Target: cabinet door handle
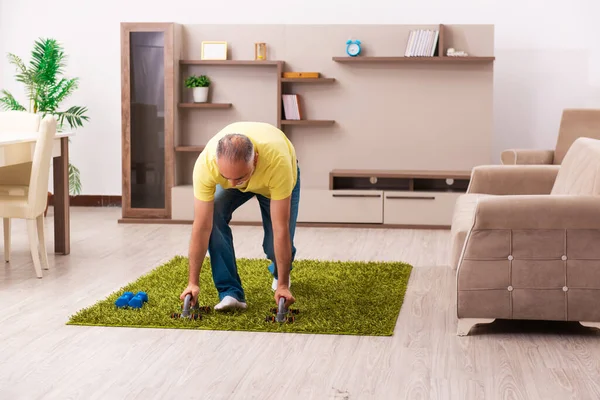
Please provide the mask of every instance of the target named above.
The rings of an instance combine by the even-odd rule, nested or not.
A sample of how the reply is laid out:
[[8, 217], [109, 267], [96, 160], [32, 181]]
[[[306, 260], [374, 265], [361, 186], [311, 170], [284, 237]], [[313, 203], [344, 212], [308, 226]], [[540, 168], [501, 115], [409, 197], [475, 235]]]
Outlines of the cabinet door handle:
[[435, 200], [435, 197], [433, 196], [386, 196], [386, 199], [410, 199], [429, 200]]
[[335, 197], [349, 197], [366, 198], [364, 197], [373, 198], [377, 198], [381, 197], [381, 194], [347, 194], [337, 193], [333, 193], [332, 196]]

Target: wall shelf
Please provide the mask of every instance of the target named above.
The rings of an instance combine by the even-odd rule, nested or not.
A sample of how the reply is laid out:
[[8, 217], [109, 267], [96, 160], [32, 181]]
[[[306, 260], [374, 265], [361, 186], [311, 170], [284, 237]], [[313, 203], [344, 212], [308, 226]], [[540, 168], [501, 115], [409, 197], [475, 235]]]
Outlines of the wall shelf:
[[268, 60], [261, 61], [253, 60], [179, 60], [180, 65], [221, 65], [244, 66], [279, 66], [284, 64], [284, 61]]
[[205, 147], [204, 145], [184, 145], [182, 146], [176, 146], [175, 149], [176, 152], [197, 152], [199, 153], [203, 151]]
[[180, 108], [189, 108], [210, 109], [222, 109], [231, 108], [233, 104], [229, 103], [179, 103], [178, 106]]
[[281, 125], [286, 125], [307, 126], [327, 126], [332, 125], [336, 122], [333, 120], [281, 120]]
[[288, 83], [331, 83], [335, 81], [335, 78], [281, 78], [281, 82]]
[[[349, 57], [338, 39], [349, 37], [348, 25], [319, 25], [237, 25], [233, 35], [230, 27], [218, 25], [163, 23], [122, 24], [121, 59], [122, 156], [124, 220], [193, 221], [193, 173], [196, 159], [205, 149], [209, 138], [230, 122], [257, 120], [275, 124], [297, 148], [298, 157], [326, 158], [337, 147], [337, 136], [344, 136], [344, 157], [329, 168], [312, 168], [303, 174], [304, 206], [298, 216], [298, 223], [385, 227], [446, 227], [450, 225], [456, 199], [466, 191], [470, 182], [470, 166], [489, 163], [493, 128], [494, 26], [489, 24], [464, 25], [424, 24], [360, 25], [351, 27], [351, 34], [370, 43], [359, 57]], [[192, 91], [185, 86], [186, 77], [205, 74], [216, 83], [211, 89], [213, 103], [194, 103]], [[215, 38], [227, 39], [229, 60], [202, 60], [202, 42]], [[233, 214], [232, 223], [261, 223], [260, 208], [249, 202]], [[163, 56], [146, 61], [134, 50], [157, 39], [160, 34]], [[272, 59], [255, 60], [252, 44], [258, 41], [269, 43]], [[299, 37], [319, 44], [310, 51], [298, 51], [297, 41]], [[151, 63], [151, 74], [140, 74], [133, 66], [145, 62]], [[447, 57], [449, 48], [467, 52], [467, 57]], [[164, 93], [164, 97], [148, 98], [147, 89]], [[359, 166], [354, 159], [370, 153], [372, 159], [361, 159]], [[412, 171], [412, 167], [439, 171]], [[360, 113], [351, 111], [354, 106], [362, 108]], [[402, 113], [401, 125], [398, 118], [399, 109]], [[308, 142], [305, 134], [314, 134]], [[473, 151], [462, 143], [478, 149]]]
[[348, 56], [344, 57], [332, 57], [332, 61], [343, 63], [374, 63], [378, 62], [399, 63], [455, 63], [459, 64], [464, 63], [487, 63], [495, 61], [495, 57], [476, 57], [472, 56], [462, 57], [435, 56], [429, 57], [396, 57], [392, 56], [370, 57], [351, 57]]

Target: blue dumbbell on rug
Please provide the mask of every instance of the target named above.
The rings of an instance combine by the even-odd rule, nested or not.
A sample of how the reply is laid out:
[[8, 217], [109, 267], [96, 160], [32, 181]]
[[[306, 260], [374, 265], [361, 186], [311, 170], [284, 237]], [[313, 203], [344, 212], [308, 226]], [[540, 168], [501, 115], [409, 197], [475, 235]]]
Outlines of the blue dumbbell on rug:
[[123, 308], [127, 306], [129, 302], [134, 296], [135, 295], [131, 292], [125, 292], [115, 301], [115, 305], [119, 308]]
[[140, 290], [134, 297], [129, 300], [128, 305], [129, 307], [134, 308], [140, 308], [142, 307], [144, 303], [148, 301], [148, 297], [146, 293], [141, 291]]

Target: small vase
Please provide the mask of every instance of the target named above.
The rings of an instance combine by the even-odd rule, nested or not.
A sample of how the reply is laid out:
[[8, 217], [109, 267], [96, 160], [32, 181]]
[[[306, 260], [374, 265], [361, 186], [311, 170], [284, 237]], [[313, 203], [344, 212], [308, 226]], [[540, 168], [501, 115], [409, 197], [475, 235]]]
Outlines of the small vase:
[[197, 87], [193, 88], [193, 94], [194, 102], [198, 103], [202, 103], [207, 102], [208, 97], [208, 93], [209, 87]]

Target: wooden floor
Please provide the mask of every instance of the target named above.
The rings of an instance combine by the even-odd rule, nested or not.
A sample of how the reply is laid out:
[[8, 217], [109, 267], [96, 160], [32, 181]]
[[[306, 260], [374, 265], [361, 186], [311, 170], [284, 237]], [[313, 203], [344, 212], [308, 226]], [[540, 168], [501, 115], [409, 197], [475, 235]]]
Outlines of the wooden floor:
[[[191, 225], [119, 225], [120, 208], [78, 208], [72, 208], [72, 255], [64, 256], [49, 255], [51, 268], [42, 280], [36, 279], [28, 251], [25, 224], [14, 220], [12, 261], [0, 268], [0, 399], [409, 399], [600, 399], [600, 333], [574, 324], [500, 322], [474, 329], [470, 337], [457, 337], [454, 304], [454, 273], [447, 267], [449, 231], [310, 228], [299, 228], [297, 235], [298, 257], [344, 260], [402, 260], [415, 266], [393, 337], [376, 337], [116, 328], [65, 326], [69, 315], [92, 304], [175, 255], [187, 253]], [[263, 257], [261, 245], [262, 233], [259, 227], [233, 227], [238, 257]], [[52, 233], [51, 208], [46, 228]]]

